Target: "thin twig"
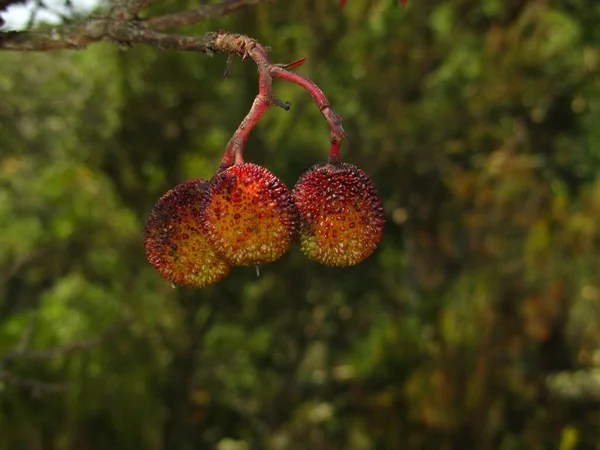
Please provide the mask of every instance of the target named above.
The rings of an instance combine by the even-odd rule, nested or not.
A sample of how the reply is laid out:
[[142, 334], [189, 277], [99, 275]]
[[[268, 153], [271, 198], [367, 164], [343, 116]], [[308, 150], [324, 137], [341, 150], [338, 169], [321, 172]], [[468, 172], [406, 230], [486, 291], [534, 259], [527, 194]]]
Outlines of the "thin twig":
[[224, 16], [232, 13], [246, 6], [264, 3], [274, 0], [226, 0], [219, 3], [213, 4], [205, 4], [200, 6], [196, 9], [174, 13], [147, 19], [142, 24], [142, 28], [160, 31], [191, 25], [199, 22]]
[[126, 45], [141, 44], [153, 46], [160, 49], [171, 49], [185, 51], [195, 51], [212, 55], [211, 43], [217, 33], [209, 33], [203, 36], [185, 36], [157, 33], [159, 31], [196, 23], [224, 16], [247, 6], [275, 0], [227, 0], [214, 4], [205, 4], [194, 10], [174, 13], [142, 20], [138, 19], [138, 14], [151, 0], [115, 0], [108, 17], [88, 19], [76, 24], [67, 24], [42, 30], [0, 32], [0, 50], [23, 51], [45, 51], [65, 49], [74, 50], [85, 48], [89, 44], [105, 41], [110, 41]]
[[33, 7], [28, 20], [26, 27], [28, 29], [32, 28], [34, 26], [37, 16], [38, 11], [43, 7], [41, 0], [37, 0], [34, 7]]
[[327, 99], [321, 89], [312, 81], [300, 75], [291, 72], [276, 65], [270, 69], [271, 77], [288, 81], [299, 85], [305, 89], [312, 97], [314, 101], [318, 106], [321, 113], [325, 118], [329, 124], [331, 128], [330, 138], [331, 148], [329, 156], [330, 160], [338, 160], [339, 156], [341, 141], [346, 137], [342, 124], [343, 118], [336, 113], [329, 104]]

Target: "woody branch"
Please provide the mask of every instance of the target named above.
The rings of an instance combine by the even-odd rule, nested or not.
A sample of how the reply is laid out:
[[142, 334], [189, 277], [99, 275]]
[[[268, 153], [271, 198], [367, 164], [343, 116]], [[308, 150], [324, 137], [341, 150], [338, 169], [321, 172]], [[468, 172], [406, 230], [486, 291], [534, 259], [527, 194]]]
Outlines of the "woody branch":
[[107, 41], [127, 46], [142, 44], [166, 50], [195, 51], [211, 55], [217, 51], [250, 58], [257, 64], [259, 75], [259, 92], [250, 111], [238, 128], [228, 145], [218, 170], [222, 170], [237, 162], [242, 162], [244, 145], [251, 131], [269, 107], [275, 105], [288, 109], [289, 105], [275, 98], [272, 88], [272, 79], [277, 78], [300, 85], [310, 94], [331, 127], [330, 140], [331, 144], [330, 159], [337, 161], [341, 142], [345, 135], [342, 125], [342, 118], [334, 112], [322, 91], [313, 81], [287, 70], [302, 65], [304, 58], [289, 64], [275, 64], [270, 61], [266, 49], [255, 40], [244, 35], [212, 32], [201, 36], [188, 36], [164, 33], [160, 31], [222, 16], [249, 5], [264, 3], [271, 0], [226, 0], [216, 4], [203, 5], [196, 9], [140, 20], [137, 15], [152, 0], [116, 0], [107, 17], [87, 20], [74, 25], [69, 25], [38, 31], [24, 31], [0, 33], [0, 50], [27, 51], [43, 51], [63, 49], [81, 49], [92, 43]]

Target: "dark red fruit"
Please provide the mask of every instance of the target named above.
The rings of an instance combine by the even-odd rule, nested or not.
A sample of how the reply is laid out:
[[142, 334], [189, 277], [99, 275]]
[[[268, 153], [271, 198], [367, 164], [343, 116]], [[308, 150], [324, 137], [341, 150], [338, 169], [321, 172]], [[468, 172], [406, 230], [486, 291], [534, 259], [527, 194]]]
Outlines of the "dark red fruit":
[[193, 179], [178, 185], [158, 200], [146, 222], [144, 243], [147, 259], [163, 277], [174, 284], [192, 287], [202, 287], [219, 281], [229, 273], [230, 267], [210, 246], [204, 236], [200, 221], [199, 208], [208, 186], [208, 180]]
[[204, 230], [207, 240], [222, 257], [233, 265], [248, 266], [264, 264], [274, 261], [287, 252], [291, 244], [297, 221], [297, 213], [290, 192], [283, 182], [265, 168], [251, 163], [244, 163], [233, 166], [214, 176], [210, 183], [202, 210]]
[[384, 210], [376, 188], [369, 177], [361, 170], [354, 165], [332, 161], [313, 166], [297, 182], [292, 192], [293, 198], [299, 213], [299, 233], [301, 249], [310, 258], [320, 263], [332, 266], [352, 266], [367, 258], [375, 249], [381, 237], [384, 223]]

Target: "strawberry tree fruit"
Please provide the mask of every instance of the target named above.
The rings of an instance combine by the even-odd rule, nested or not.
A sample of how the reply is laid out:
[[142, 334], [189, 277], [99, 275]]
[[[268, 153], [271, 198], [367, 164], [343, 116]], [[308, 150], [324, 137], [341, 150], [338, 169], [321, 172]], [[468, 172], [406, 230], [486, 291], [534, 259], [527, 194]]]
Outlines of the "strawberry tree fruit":
[[257, 266], [275, 261], [288, 251], [296, 230], [297, 214], [290, 191], [281, 180], [264, 167], [251, 163], [242, 163], [230, 167], [214, 176], [211, 180], [202, 206], [203, 230], [208, 241], [221, 257], [234, 266]]
[[192, 179], [176, 186], [158, 200], [146, 221], [144, 236], [144, 245], [147, 259], [162, 276], [175, 285], [191, 287], [202, 287], [218, 282], [230, 272], [230, 265], [216, 253], [206, 240], [203, 232], [199, 210], [203, 198], [207, 191], [209, 181], [198, 179]]
[[375, 186], [369, 177], [360, 169], [353, 165], [336, 161], [328, 161], [314, 166], [304, 173], [295, 186], [292, 193], [299, 215], [299, 238], [301, 249], [308, 257], [322, 264], [342, 267], [356, 265], [372, 254], [380, 241], [384, 224], [384, 213], [383, 206]]

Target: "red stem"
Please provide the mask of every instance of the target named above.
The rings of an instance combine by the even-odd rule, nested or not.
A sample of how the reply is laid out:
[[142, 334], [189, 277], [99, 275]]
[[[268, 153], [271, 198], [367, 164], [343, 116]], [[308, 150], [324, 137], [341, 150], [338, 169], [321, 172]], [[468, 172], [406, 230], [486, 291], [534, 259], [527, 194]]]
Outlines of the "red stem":
[[338, 160], [340, 148], [341, 140], [346, 137], [342, 124], [343, 118], [333, 111], [326, 97], [320, 88], [312, 81], [300, 75], [288, 71], [278, 66], [273, 66], [270, 71], [272, 77], [277, 78], [297, 84], [302, 87], [310, 94], [317, 105], [320, 111], [330, 125], [331, 131], [330, 135], [331, 147], [329, 159]]
[[337, 140], [333, 140], [333, 137], [331, 141], [331, 146], [329, 158], [330, 161], [333, 162], [339, 161], [340, 148], [341, 144], [341, 139]]
[[[240, 164], [244, 162], [243, 153], [245, 144], [252, 130], [262, 116], [272, 104], [272, 100], [266, 92], [262, 90], [263, 83], [260, 82], [261, 89], [255, 99], [249, 112], [243, 120], [226, 147], [225, 153], [220, 163], [218, 171], [222, 171], [235, 164]], [[260, 78], [264, 78], [261, 73]]]
[[302, 87], [310, 94], [331, 127], [330, 139], [331, 147], [329, 158], [334, 161], [339, 159], [341, 141], [346, 137], [342, 125], [343, 118], [334, 112], [322, 90], [312, 81], [302, 76], [286, 70], [286, 67], [298, 67], [303, 60], [296, 61], [290, 65], [272, 64], [265, 48], [256, 41], [246, 36], [221, 33], [215, 41], [215, 50], [239, 55], [243, 58], [250, 56], [257, 65], [259, 73], [259, 92], [250, 110], [236, 131], [228, 144], [223, 158], [217, 171], [222, 171], [234, 164], [244, 163], [244, 147], [250, 133], [267, 109], [274, 104], [282, 105], [276, 100], [272, 88], [272, 79], [277, 78], [294, 83]]

